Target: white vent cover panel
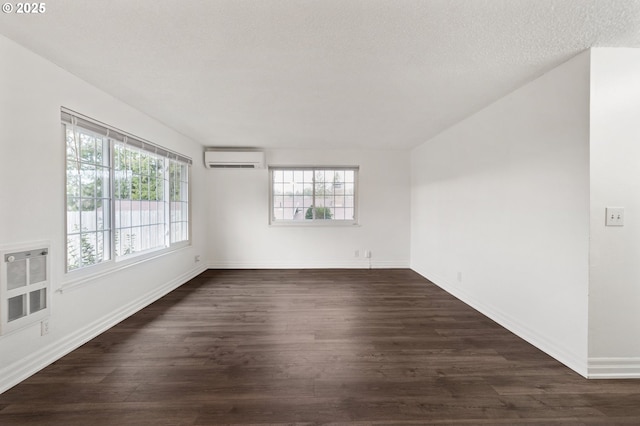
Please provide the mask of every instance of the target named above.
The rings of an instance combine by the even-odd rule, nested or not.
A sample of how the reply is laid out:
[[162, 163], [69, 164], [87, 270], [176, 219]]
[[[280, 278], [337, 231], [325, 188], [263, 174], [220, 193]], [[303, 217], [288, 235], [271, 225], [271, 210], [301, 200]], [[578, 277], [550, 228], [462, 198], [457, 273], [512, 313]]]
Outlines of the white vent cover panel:
[[37, 322], [48, 316], [50, 307], [50, 283], [49, 246], [40, 246], [25, 250], [6, 250], [1, 252], [0, 273], [0, 334], [5, 334]]

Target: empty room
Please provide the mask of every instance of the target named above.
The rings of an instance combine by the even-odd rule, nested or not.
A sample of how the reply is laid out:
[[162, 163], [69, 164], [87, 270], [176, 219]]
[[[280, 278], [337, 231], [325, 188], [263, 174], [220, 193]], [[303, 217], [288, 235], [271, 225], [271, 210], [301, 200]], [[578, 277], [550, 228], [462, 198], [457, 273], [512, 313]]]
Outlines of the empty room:
[[0, 425], [432, 424], [640, 424], [640, 4], [639, 0], [57, 0], [33, 3], [3, 2], [0, 24]]

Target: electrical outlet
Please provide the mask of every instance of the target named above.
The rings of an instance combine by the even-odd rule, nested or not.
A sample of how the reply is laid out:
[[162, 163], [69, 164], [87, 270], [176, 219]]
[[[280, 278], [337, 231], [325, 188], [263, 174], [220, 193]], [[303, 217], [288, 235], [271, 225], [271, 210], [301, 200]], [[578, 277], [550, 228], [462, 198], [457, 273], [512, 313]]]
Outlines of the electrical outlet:
[[618, 207], [606, 207], [606, 226], [624, 226], [624, 208]]
[[365, 250], [364, 253], [364, 257], [367, 258], [371, 258], [372, 256], [372, 254], [370, 250]]
[[354, 257], [360, 257], [360, 252], [359, 250], [355, 250], [354, 255]]
[[49, 332], [49, 321], [48, 319], [46, 320], [41, 321], [41, 336], [47, 335]]
[[458, 282], [462, 282], [462, 272], [458, 272], [457, 275], [457, 280]]
[[200, 262], [201, 258], [200, 259], [200, 255], [196, 255], [194, 261], [195, 259], [196, 264], [198, 262]]

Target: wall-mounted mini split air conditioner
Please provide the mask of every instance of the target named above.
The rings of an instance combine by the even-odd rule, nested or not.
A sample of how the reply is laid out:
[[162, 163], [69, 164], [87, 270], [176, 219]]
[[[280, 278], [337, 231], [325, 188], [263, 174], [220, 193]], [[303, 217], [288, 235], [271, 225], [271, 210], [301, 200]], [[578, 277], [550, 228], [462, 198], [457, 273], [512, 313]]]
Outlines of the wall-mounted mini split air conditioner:
[[257, 150], [212, 149], [204, 151], [204, 162], [206, 167], [211, 169], [218, 168], [251, 168], [253, 169], [265, 167], [265, 152]]

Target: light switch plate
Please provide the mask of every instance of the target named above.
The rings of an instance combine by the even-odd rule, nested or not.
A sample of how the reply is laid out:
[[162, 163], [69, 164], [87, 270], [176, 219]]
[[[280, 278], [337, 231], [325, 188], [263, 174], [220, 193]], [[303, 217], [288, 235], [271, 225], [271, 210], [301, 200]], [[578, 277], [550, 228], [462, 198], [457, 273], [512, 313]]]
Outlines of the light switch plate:
[[606, 226], [624, 226], [624, 208], [618, 207], [606, 207]]

